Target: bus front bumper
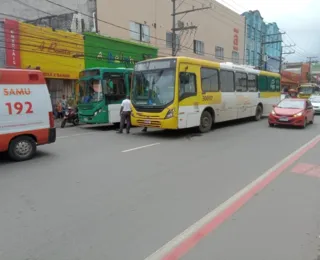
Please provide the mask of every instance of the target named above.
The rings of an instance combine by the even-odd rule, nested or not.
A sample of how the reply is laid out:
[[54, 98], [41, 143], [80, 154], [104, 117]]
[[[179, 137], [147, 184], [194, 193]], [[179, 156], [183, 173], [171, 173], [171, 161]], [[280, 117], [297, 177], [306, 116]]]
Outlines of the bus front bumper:
[[178, 129], [178, 119], [175, 117], [174, 117], [167, 119], [153, 118], [141, 117], [137, 117], [131, 116], [131, 123], [133, 126], [144, 127], [152, 128], [169, 129]]
[[108, 123], [107, 121], [106, 114], [102, 113], [98, 113], [97, 115], [81, 115], [79, 112], [79, 119], [80, 123], [87, 124], [99, 124]]

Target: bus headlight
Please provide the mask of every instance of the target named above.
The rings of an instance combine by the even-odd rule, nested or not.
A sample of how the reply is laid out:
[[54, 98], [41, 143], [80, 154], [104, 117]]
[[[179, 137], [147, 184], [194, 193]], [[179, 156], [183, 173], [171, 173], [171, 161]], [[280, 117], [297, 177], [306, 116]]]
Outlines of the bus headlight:
[[166, 119], [172, 118], [174, 115], [174, 109], [169, 109], [169, 110], [165, 118]]
[[95, 116], [103, 110], [101, 109], [100, 109], [94, 113], [94, 117]]

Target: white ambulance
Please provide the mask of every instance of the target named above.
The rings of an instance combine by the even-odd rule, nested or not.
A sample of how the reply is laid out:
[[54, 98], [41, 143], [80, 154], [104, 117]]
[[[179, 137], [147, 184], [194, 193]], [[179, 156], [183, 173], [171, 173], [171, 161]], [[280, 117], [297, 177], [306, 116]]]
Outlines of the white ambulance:
[[12, 160], [18, 161], [22, 161], [30, 159], [35, 155], [37, 146], [55, 142], [56, 138], [56, 130], [54, 126], [54, 119], [52, 111], [52, 106], [48, 90], [45, 79], [41, 71], [35, 70], [5, 69], [0, 69], [0, 152], [7, 152]]

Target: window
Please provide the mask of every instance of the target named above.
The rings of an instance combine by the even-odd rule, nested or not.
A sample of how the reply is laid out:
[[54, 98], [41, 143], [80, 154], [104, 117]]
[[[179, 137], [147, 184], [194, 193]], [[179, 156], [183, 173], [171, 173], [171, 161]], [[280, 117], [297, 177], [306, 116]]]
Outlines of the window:
[[215, 58], [218, 59], [219, 59], [223, 60], [224, 58], [224, 48], [217, 46], [215, 48]]
[[201, 55], [204, 55], [204, 42], [196, 40], [194, 40], [194, 53]]
[[145, 42], [150, 42], [150, 29], [148, 25], [138, 23], [130, 21], [130, 35], [133, 40]]
[[257, 90], [257, 76], [253, 74], [248, 74], [248, 91], [251, 92], [256, 92]]
[[258, 76], [258, 85], [259, 91], [263, 92], [267, 92], [268, 90], [268, 86], [267, 77], [265, 76]]
[[220, 72], [221, 90], [223, 92], [234, 92], [234, 73], [231, 71], [227, 71], [221, 70]]
[[179, 78], [180, 78], [179, 90], [179, 94], [180, 100], [186, 98], [190, 96], [195, 96], [197, 92], [196, 83], [196, 76], [194, 73], [180, 72]]
[[251, 51], [251, 59], [253, 60], [250, 61], [250, 65], [255, 65], [255, 52], [253, 51]]
[[280, 92], [281, 87], [280, 84], [280, 79], [276, 79], [276, 91], [279, 92]]
[[103, 93], [105, 94], [113, 96], [119, 96], [120, 99], [125, 96], [126, 92], [125, 84], [124, 79], [122, 74], [115, 74], [107, 73], [107, 72], [103, 74], [103, 85], [102, 83]]
[[268, 78], [268, 91], [273, 92], [277, 91], [276, 90], [276, 82], [275, 78]]
[[247, 74], [245, 73], [240, 72], [236, 72], [235, 77], [235, 87], [236, 91], [241, 92], [246, 92], [247, 90]]
[[232, 62], [238, 64], [239, 64], [239, 53], [235, 51], [233, 51], [232, 54]]
[[[172, 40], [173, 33], [171, 32], [167, 32], [166, 35], [166, 47], [168, 48], [172, 48], [172, 42], [173, 38]], [[180, 46], [180, 39], [179, 35], [176, 34], [175, 36], [176, 38], [176, 49], [177, 51]]]
[[219, 83], [218, 70], [214, 69], [205, 68], [201, 68], [201, 79], [202, 91], [205, 92], [215, 92], [219, 91]]

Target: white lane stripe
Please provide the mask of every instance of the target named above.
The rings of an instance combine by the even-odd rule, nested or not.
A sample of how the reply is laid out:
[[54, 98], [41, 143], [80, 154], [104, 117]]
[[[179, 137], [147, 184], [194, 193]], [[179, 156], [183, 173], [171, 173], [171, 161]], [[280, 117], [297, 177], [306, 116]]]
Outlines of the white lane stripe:
[[143, 146], [137, 147], [130, 149], [122, 151], [124, 153], [137, 150], [150, 147], [161, 144], [159, 143], [155, 143], [151, 144]]
[[82, 133], [69, 135], [65, 136], [59, 136], [55, 139], [62, 139], [66, 138], [79, 136], [93, 134], [93, 132], [85, 132], [87, 133]]
[[314, 142], [320, 138], [320, 135], [318, 135], [304, 145], [297, 149], [268, 170], [255, 180], [239, 191], [231, 197], [210, 212], [201, 219], [189, 227], [170, 241], [164, 245], [159, 249], [144, 259], [145, 260], [160, 260], [165, 257], [168, 253], [193, 234], [203, 226], [212, 220], [236, 201], [261, 181], [266, 178], [276, 170], [283, 165], [293, 157]]

